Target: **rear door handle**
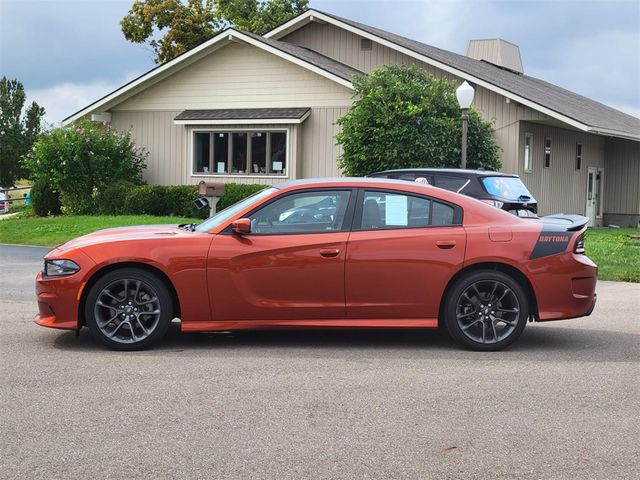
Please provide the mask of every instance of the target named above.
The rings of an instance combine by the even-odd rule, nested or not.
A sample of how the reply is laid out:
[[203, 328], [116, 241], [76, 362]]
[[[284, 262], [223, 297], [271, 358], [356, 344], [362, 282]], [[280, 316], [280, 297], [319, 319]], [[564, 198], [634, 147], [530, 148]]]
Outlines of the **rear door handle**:
[[440, 249], [449, 249], [453, 248], [456, 244], [456, 240], [445, 240], [441, 241], [437, 241], [436, 244]]
[[340, 254], [340, 250], [336, 248], [324, 248], [320, 250], [320, 255], [327, 258], [336, 257]]

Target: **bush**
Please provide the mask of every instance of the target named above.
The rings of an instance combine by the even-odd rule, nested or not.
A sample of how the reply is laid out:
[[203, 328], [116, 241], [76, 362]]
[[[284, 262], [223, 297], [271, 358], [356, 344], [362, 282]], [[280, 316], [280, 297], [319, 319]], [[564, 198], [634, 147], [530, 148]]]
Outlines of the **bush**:
[[208, 215], [208, 209], [197, 210], [194, 205], [194, 201], [200, 197], [195, 186], [189, 185], [170, 186], [158, 185], [142, 185], [131, 189], [125, 195], [121, 213], [132, 214], [146, 214], [160, 216], [178, 216], [200, 218], [206, 218]]
[[129, 132], [117, 132], [104, 125], [88, 121], [83, 121], [71, 127], [56, 128], [39, 136], [25, 162], [35, 180], [47, 180], [53, 190], [59, 192], [63, 212], [71, 214], [93, 214], [98, 210], [97, 203], [101, 195], [105, 196], [107, 190], [125, 181], [135, 184], [142, 184], [142, 172], [145, 167], [146, 152], [134, 143]]
[[[206, 218], [210, 210], [206, 208], [197, 211], [193, 202], [202, 196], [198, 194], [197, 186], [189, 185], [168, 186], [160, 185], [142, 185], [128, 189], [122, 196], [122, 206], [114, 209], [113, 213], [132, 214], [146, 214], [160, 216], [177, 216], [197, 218]], [[219, 201], [217, 205], [217, 212], [265, 188], [266, 185], [226, 183], [225, 188], [225, 194]], [[113, 195], [121, 195], [114, 191]], [[105, 204], [110, 205], [105, 199]]]
[[[462, 126], [460, 109], [455, 96], [455, 84], [448, 79], [436, 79], [420, 68], [413, 66], [387, 66], [379, 69], [366, 76], [356, 76], [353, 80], [356, 99], [347, 114], [336, 121], [342, 128], [336, 139], [343, 148], [343, 154], [338, 163], [346, 175], [363, 176], [381, 170], [400, 168], [429, 167], [458, 167], [460, 162]], [[500, 169], [499, 148], [493, 135], [491, 123], [483, 120], [477, 111], [472, 108], [469, 112], [468, 149], [468, 168]]]
[[97, 214], [106, 215], [114, 215], [124, 213], [125, 200], [129, 192], [136, 186], [132, 182], [126, 181], [120, 181], [107, 186], [103, 190], [96, 193], [95, 198], [95, 210]]
[[227, 183], [225, 186], [225, 194], [219, 201], [217, 205], [217, 211], [219, 211], [230, 206], [247, 197], [267, 187], [267, 185], [251, 184], [243, 184]]
[[32, 185], [30, 192], [30, 200], [35, 214], [42, 217], [50, 215], [59, 215], [61, 212], [60, 194], [52, 188], [49, 182], [45, 179], [39, 179]]

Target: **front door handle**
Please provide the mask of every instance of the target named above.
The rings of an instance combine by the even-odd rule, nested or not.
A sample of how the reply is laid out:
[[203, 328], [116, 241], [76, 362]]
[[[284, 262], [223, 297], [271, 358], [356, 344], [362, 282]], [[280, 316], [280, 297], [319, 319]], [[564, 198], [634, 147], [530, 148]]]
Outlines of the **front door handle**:
[[340, 250], [336, 248], [324, 248], [320, 250], [320, 255], [327, 258], [336, 257], [340, 254]]
[[436, 244], [438, 248], [443, 249], [449, 249], [453, 248], [456, 244], [456, 240], [444, 240], [442, 241], [437, 241]]

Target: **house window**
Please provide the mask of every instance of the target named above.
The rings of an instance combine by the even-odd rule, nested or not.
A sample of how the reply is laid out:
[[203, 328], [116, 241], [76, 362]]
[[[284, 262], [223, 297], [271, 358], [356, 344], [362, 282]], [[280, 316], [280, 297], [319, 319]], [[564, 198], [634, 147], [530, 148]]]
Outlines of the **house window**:
[[193, 174], [242, 175], [286, 175], [287, 149], [287, 131], [195, 131], [193, 137]]
[[551, 157], [551, 138], [546, 136], [545, 141], [544, 162], [544, 167], [548, 168], [550, 167]]
[[372, 50], [372, 40], [365, 38], [361, 38], [361, 50], [364, 51], [368, 51]]
[[577, 143], [576, 146], [576, 170], [580, 170], [582, 165], [582, 143]]
[[524, 152], [524, 172], [528, 173], [532, 172], [532, 166], [533, 144], [533, 134], [529, 133], [525, 133]]
[[194, 139], [194, 171], [206, 173], [210, 172], [211, 164], [210, 134], [197, 132]]

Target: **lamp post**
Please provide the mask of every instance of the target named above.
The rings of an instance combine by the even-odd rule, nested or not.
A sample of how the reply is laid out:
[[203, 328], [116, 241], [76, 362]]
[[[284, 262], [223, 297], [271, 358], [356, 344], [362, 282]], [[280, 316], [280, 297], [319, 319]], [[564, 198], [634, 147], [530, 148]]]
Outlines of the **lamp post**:
[[467, 154], [467, 141], [468, 119], [469, 118], [468, 111], [472, 103], [475, 94], [473, 87], [465, 81], [456, 89], [456, 95], [462, 114], [461, 113], [462, 125], [462, 144], [460, 168], [466, 168]]

